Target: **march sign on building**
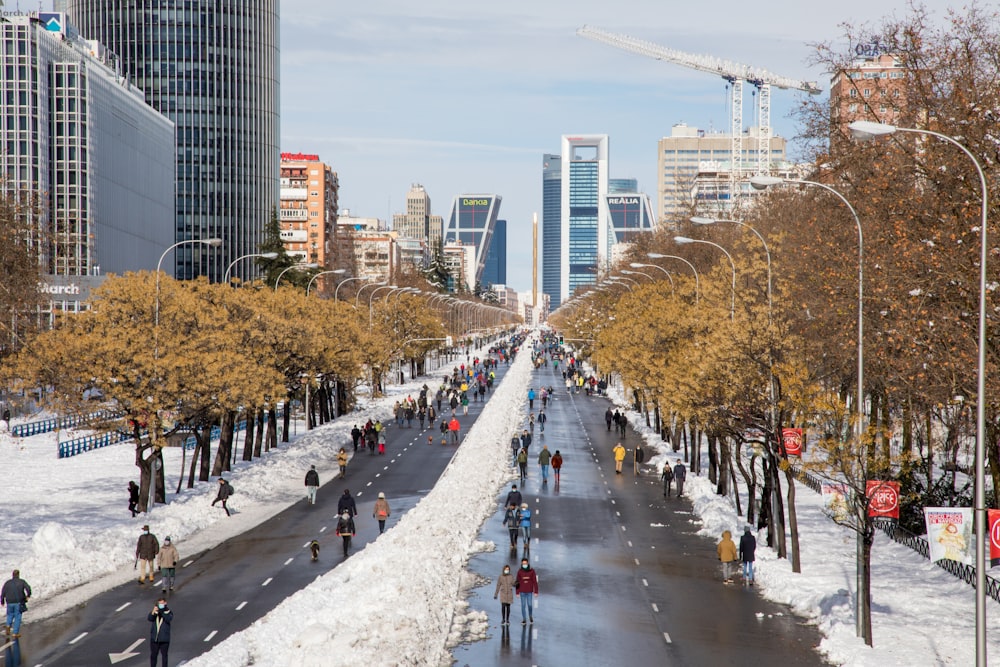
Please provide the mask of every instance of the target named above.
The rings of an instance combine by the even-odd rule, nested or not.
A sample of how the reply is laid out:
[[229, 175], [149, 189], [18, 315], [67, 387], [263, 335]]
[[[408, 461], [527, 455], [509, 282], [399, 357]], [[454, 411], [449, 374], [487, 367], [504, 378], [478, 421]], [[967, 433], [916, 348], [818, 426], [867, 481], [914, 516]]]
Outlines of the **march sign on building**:
[[972, 547], [975, 543], [972, 531], [972, 508], [944, 508], [924, 507], [930, 561], [935, 562], [944, 558], [969, 564], [973, 563]]

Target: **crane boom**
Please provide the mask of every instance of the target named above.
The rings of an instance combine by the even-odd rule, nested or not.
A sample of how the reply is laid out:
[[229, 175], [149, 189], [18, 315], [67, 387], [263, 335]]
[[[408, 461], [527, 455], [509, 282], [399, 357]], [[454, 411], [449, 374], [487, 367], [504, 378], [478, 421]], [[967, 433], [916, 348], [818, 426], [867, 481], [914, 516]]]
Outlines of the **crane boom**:
[[703, 72], [720, 76], [732, 84], [730, 198], [735, 197], [737, 190], [737, 181], [742, 165], [742, 97], [744, 80], [752, 84], [759, 90], [758, 108], [757, 175], [768, 175], [770, 170], [770, 88], [791, 89], [818, 95], [822, 91], [816, 82], [802, 81], [774, 74], [764, 69], [710, 56], [691, 54], [619, 33], [614, 33], [585, 25], [577, 30], [577, 35], [647, 57], [676, 64]]
[[772, 73], [764, 69], [710, 56], [687, 53], [626, 35], [610, 32], [585, 25], [577, 30], [577, 35], [596, 41], [652, 58], [669, 62], [707, 73], [715, 74], [729, 81], [739, 80], [746, 81], [758, 86], [766, 83], [778, 88], [799, 90], [812, 94], [818, 94], [822, 91], [816, 82], [801, 81]]

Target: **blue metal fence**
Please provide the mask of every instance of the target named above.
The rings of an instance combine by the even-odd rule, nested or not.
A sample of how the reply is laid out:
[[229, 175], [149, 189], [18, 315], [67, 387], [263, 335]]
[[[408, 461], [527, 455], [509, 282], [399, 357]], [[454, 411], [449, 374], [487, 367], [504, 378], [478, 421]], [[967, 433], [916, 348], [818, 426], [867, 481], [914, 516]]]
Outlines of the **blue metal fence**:
[[[85, 436], [65, 441], [59, 443], [59, 458], [66, 458], [99, 448], [132, 440], [131, 434], [115, 433]], [[190, 434], [183, 442], [184, 449], [193, 450], [197, 444], [195, 436]], [[221, 429], [217, 426], [213, 426], [211, 430], [211, 440], [218, 440], [221, 435]], [[236, 424], [235, 428], [237, 432], [245, 429], [247, 421], [243, 420]]]
[[60, 429], [72, 428], [96, 419], [101, 419], [115, 416], [111, 411], [100, 411], [89, 414], [65, 416], [18, 424], [11, 427], [12, 435], [18, 437], [27, 437], [50, 432]]

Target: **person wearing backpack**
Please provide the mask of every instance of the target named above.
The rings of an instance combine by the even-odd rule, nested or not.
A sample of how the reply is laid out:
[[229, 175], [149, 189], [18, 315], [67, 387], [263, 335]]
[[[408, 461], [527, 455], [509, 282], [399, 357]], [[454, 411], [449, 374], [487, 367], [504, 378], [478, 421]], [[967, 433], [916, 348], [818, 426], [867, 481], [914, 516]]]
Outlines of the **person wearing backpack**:
[[336, 531], [336, 535], [342, 538], [343, 542], [343, 553], [345, 557], [348, 555], [352, 537], [356, 534], [355, 524], [350, 512], [344, 511], [338, 520]]
[[385, 523], [390, 514], [390, 507], [385, 497], [384, 492], [379, 492], [378, 497], [374, 505], [373, 518], [376, 518], [378, 522], [380, 534], [384, 533]]
[[674, 474], [669, 462], [664, 464], [661, 475], [661, 479], [663, 483], [663, 497], [671, 497], [671, 488], [674, 477]]
[[227, 502], [229, 498], [234, 492], [232, 485], [228, 481], [221, 477], [218, 479], [219, 485], [217, 496], [211, 503], [212, 506], [221, 501], [223, 508], [228, 516], [232, 516], [227, 506]]
[[637, 477], [640, 473], [640, 469], [639, 466], [644, 462], [645, 456], [645, 452], [640, 441], [639, 443], [633, 451], [633, 463], [634, 473]]

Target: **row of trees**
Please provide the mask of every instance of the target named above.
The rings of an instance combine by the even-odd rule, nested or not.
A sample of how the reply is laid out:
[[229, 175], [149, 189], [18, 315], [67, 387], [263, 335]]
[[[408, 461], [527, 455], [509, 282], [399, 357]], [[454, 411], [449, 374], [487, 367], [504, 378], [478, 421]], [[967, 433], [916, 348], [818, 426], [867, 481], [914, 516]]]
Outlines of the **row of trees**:
[[[892, 478], [902, 482], [905, 523], [922, 533], [921, 508], [926, 505], [971, 505], [971, 488], [960, 452], [974, 440], [982, 192], [973, 163], [951, 144], [901, 132], [873, 144], [854, 142], [844, 120], [823, 103], [806, 99], [797, 113], [815, 168], [805, 179], [832, 187], [854, 206], [863, 232], [863, 261], [859, 267], [859, 234], [852, 211], [827, 189], [812, 186], [775, 188], [732, 215], [762, 235], [771, 254], [770, 273], [763, 243], [744, 226], [719, 223], [697, 229], [683, 221], [637, 245], [621, 266], [653, 262], [672, 273], [673, 288], [657, 269], [632, 267], [649, 275], [606, 284], [565, 304], [552, 319], [569, 337], [594, 340], [585, 347], [602, 371], [618, 373], [675, 449], [691, 447], [695, 467], [702, 441], [708, 444], [709, 476], [722, 494], [731, 492], [739, 474], [749, 491], [748, 520], [762, 517], [769, 527], [769, 541], [799, 570], [792, 467], [781, 444], [784, 426], [806, 427], [820, 451], [808, 468], [849, 488], [850, 513], [833, 517], [859, 533], [859, 634], [871, 644], [869, 557], [875, 529], [868, 515], [867, 480]], [[899, 61], [905, 74], [899, 95], [881, 79], [851, 79], [863, 118], [892, 117], [899, 127], [924, 128], [958, 138], [985, 168], [989, 202], [998, 202], [996, 121], [1000, 116], [1000, 34], [996, 15], [972, 6], [936, 25], [921, 7], [874, 28], [846, 28], [849, 44], [876, 42]], [[989, 205], [988, 245], [986, 440], [993, 489], [1000, 489], [1000, 394], [996, 380], [1000, 366], [994, 324], [1000, 307], [994, 295], [1000, 272], [996, 207]], [[818, 44], [815, 63], [841, 75], [853, 68], [853, 52]], [[859, 269], [863, 267], [864, 381], [861, 397], [857, 395]], [[718, 244], [729, 250], [736, 265], [708, 244], [675, 245], [677, 233]], [[696, 293], [695, 274], [681, 262], [648, 254], [682, 256], [694, 265], [702, 288]], [[859, 440], [855, 417], [859, 404], [864, 408]]]

